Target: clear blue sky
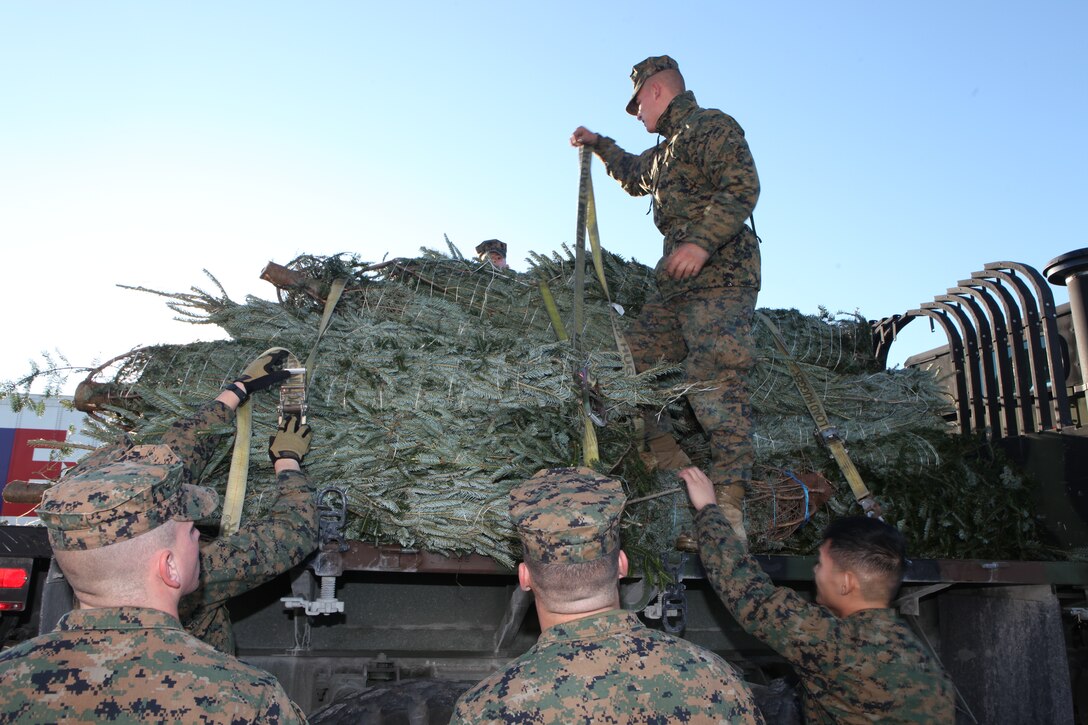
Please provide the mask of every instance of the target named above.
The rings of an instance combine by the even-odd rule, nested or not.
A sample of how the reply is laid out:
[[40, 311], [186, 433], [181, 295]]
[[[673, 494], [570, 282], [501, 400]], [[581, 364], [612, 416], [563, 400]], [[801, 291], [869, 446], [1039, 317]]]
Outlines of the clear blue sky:
[[[299, 253], [355, 252], [368, 259], [415, 254], [420, 247], [442, 248], [445, 233], [467, 254], [480, 239], [507, 240], [515, 268], [523, 269], [526, 250], [549, 251], [574, 238], [578, 155], [567, 139], [579, 123], [614, 137], [629, 150], [641, 151], [655, 141], [625, 110], [631, 65], [648, 55], [674, 56], [701, 104], [726, 110], [745, 127], [763, 184], [755, 218], [763, 243], [764, 286], [759, 306], [855, 311], [873, 319], [915, 307], [990, 261], [1011, 260], [1039, 266], [1067, 251], [1088, 246], [1088, 2], [718, 2], [624, 3], [264, 2], [0, 2], [0, 231], [7, 274], [0, 293], [5, 328], [0, 380], [18, 376], [43, 349], [61, 349], [75, 363], [92, 363], [145, 343], [185, 341], [212, 331], [179, 323], [159, 299], [115, 288], [119, 282], [173, 291], [205, 285], [204, 267], [216, 275], [235, 299], [273, 293], [257, 276], [267, 261], [287, 262]], [[597, 163], [594, 176], [603, 241], [609, 249], [654, 264], [661, 250], [644, 198], [627, 197]], [[944, 343], [927, 329], [920, 342], [894, 346], [892, 358]]]

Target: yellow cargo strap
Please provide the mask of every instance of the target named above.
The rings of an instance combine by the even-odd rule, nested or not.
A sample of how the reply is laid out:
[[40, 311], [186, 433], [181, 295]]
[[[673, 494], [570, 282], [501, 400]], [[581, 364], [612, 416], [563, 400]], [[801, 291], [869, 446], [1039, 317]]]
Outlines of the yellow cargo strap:
[[[236, 410], [236, 431], [227, 486], [225, 492], [220, 527], [220, 536], [230, 536], [238, 531], [247, 487], [252, 429], [252, 406], [244, 403]], [[303, 372], [284, 381], [280, 391], [280, 423], [285, 411], [299, 415], [302, 422], [306, 423], [306, 391], [312, 379], [312, 372], [319, 343], [329, 324], [334, 310], [347, 283], [347, 279], [338, 279], [331, 284], [317, 336], [306, 362]], [[291, 354], [288, 358], [287, 368], [298, 369], [298, 360]]]
[[580, 350], [579, 340], [583, 332], [584, 320], [585, 248], [586, 229], [588, 212], [588, 196], [590, 185], [590, 163], [593, 156], [585, 146], [580, 151], [580, 170], [575, 242], [575, 270], [573, 310], [574, 316], [573, 330], [570, 335], [573, 349]]
[[616, 344], [624, 364], [625, 372], [632, 377], [637, 374], [632, 352], [620, 328], [619, 321], [619, 314], [615, 305], [612, 301], [604, 270], [602, 249], [597, 221], [594, 196], [591, 176], [587, 175], [586, 179], [587, 211], [587, 224], [595, 270], [607, 300], [610, 320]]
[[236, 430], [227, 485], [224, 498], [220, 527], [220, 536], [229, 536], [237, 532], [240, 525], [241, 513], [245, 494], [250, 454], [250, 443], [252, 427], [252, 405], [244, 403], [237, 408], [235, 419]]
[[[580, 170], [575, 249], [576, 254], [574, 301], [574, 329], [571, 335], [571, 343], [575, 350], [579, 350], [579, 338], [583, 331], [584, 321], [585, 249], [585, 239], [591, 192], [590, 164], [592, 159], [592, 153], [584, 146], [580, 151]], [[600, 460], [599, 446], [593, 422], [586, 407], [587, 403], [583, 400], [582, 410], [583, 430], [583, 465], [591, 467]]]
[[322, 318], [319, 323], [318, 334], [305, 363], [306, 374], [306, 384], [308, 388], [313, 379], [313, 371], [316, 363], [318, 347], [321, 339], [330, 324], [333, 312], [347, 284], [348, 279], [336, 279], [330, 285], [329, 292], [324, 309]]
[[775, 346], [783, 357], [804, 402], [817, 427], [820, 439], [825, 443], [850, 486], [855, 497], [868, 516], [882, 518], [880, 506], [867, 488], [846, 450], [845, 446], [836, 429], [831, 423], [820, 399], [816, 393], [807, 375], [797, 362], [791, 357], [780, 331], [765, 313], [757, 311], [755, 315], [771, 334]]
[[[591, 172], [592, 150], [583, 146], [580, 150], [580, 164], [578, 206], [575, 243], [574, 330], [569, 336], [575, 350], [579, 350], [579, 337], [584, 327], [585, 267], [585, 242], [588, 231], [594, 268], [606, 297], [613, 334], [626, 371], [631, 377], [636, 374], [633, 356], [620, 328], [616, 306], [612, 303], [605, 273], [593, 193]], [[583, 465], [591, 466], [599, 460], [599, 446], [587, 401], [583, 403]], [[547, 284], [543, 280], [540, 284], [541, 293], [550, 318], [560, 341], [567, 338], [557, 309]], [[593, 386], [587, 370], [585, 387]], [[635, 424], [641, 428], [640, 420]]]
[[557, 337], [560, 342], [568, 341], [569, 339], [564, 326], [556, 304], [554, 298], [546, 281], [542, 280], [539, 283], [539, 289], [552, 325]]

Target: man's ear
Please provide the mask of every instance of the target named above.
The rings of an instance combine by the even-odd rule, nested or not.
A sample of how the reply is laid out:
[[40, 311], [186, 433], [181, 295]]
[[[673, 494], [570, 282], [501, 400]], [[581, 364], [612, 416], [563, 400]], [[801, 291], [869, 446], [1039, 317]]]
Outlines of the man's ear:
[[180, 572], [177, 566], [177, 561], [172, 551], [168, 549], [163, 549], [158, 553], [156, 558], [158, 574], [165, 585], [171, 588], [178, 589], [182, 584]]
[[618, 555], [618, 578], [622, 579], [626, 576], [629, 570], [629, 562], [626, 554], [621, 548]]
[[645, 83], [649, 86], [648, 91], [650, 98], [656, 101], [663, 94], [663, 89], [660, 82], [655, 82], [652, 78]]
[[860, 580], [854, 572], [849, 570], [844, 570], [842, 573], [841, 594], [846, 596], [852, 595], [860, 591]]
[[527, 566], [524, 562], [518, 563], [518, 575], [520, 588], [525, 591], [532, 591], [532, 582], [531, 575]]

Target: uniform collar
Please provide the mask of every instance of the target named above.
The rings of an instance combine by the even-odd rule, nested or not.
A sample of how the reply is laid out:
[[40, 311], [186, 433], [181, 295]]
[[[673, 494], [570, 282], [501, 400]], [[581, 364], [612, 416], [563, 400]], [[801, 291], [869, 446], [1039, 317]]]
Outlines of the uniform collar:
[[72, 610], [61, 618], [57, 626], [57, 630], [68, 631], [86, 629], [96, 629], [129, 630], [155, 628], [172, 628], [181, 629], [181, 625], [177, 618], [165, 612], [151, 608], [129, 607], [107, 608], [79, 609]]
[[541, 634], [538, 640], [538, 645], [542, 645], [577, 640], [602, 638], [618, 632], [630, 631], [634, 626], [641, 626], [641, 623], [633, 613], [620, 609], [613, 609], [550, 627]]
[[849, 615], [844, 619], [862, 618], [873, 619], [883, 619], [894, 620], [898, 619], [898, 615], [895, 609], [891, 608], [866, 608]]
[[657, 133], [667, 137], [680, 128], [685, 118], [699, 108], [694, 95], [692, 91], [685, 91], [672, 99], [657, 121]]

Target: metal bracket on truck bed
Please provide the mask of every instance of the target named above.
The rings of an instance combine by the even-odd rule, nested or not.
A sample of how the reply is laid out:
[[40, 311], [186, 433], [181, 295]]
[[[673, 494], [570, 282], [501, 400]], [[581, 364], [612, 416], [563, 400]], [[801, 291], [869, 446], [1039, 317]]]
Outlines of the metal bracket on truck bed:
[[[286, 609], [301, 608], [307, 616], [343, 613], [344, 603], [335, 597], [336, 578], [344, 573], [342, 554], [348, 547], [342, 540], [342, 530], [347, 514], [347, 491], [341, 487], [327, 486], [317, 493], [320, 548], [310, 565], [315, 576], [320, 577], [320, 591], [318, 597], [313, 598], [313, 581], [309, 580], [309, 592], [294, 591], [299, 596], [285, 597], [281, 599]], [[308, 582], [300, 582], [304, 587]]]

